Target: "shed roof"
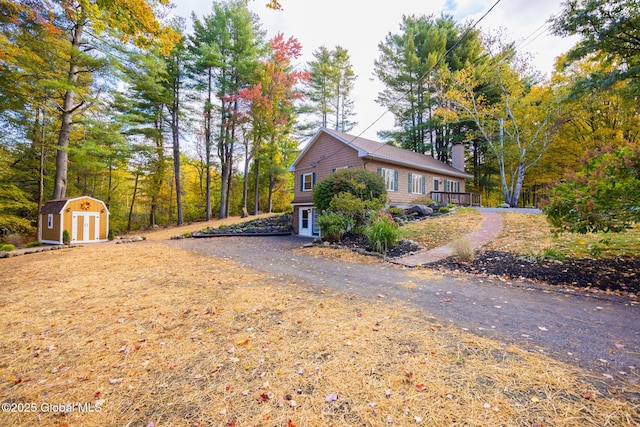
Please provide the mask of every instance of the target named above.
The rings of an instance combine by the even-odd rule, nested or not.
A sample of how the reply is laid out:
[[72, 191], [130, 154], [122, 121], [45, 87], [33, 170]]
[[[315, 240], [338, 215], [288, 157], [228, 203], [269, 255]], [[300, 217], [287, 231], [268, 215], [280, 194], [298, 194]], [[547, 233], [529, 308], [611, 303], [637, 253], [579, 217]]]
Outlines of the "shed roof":
[[72, 200], [76, 200], [86, 198], [90, 199], [103, 205], [106, 210], [106, 206], [103, 201], [87, 196], [80, 196], [76, 197], [72, 197], [56, 199], [49, 200], [45, 204], [41, 209], [40, 214], [57, 214], [61, 213], [64, 209], [67, 203]]
[[347, 145], [356, 150], [360, 158], [374, 159], [379, 161], [408, 167], [460, 178], [472, 178], [472, 176], [430, 156], [379, 142], [333, 130], [322, 128], [310, 141], [291, 166], [290, 170], [295, 172], [295, 167], [298, 162], [319, 137], [323, 133], [329, 134], [339, 141]]

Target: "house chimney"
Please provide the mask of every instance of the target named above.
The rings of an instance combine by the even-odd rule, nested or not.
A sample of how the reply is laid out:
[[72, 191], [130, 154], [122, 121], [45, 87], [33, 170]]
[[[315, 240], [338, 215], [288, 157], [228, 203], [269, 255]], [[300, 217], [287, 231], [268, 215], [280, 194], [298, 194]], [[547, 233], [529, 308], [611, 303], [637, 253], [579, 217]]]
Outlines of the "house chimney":
[[463, 144], [458, 143], [452, 146], [452, 166], [457, 169], [463, 172], [465, 171], [465, 150]]

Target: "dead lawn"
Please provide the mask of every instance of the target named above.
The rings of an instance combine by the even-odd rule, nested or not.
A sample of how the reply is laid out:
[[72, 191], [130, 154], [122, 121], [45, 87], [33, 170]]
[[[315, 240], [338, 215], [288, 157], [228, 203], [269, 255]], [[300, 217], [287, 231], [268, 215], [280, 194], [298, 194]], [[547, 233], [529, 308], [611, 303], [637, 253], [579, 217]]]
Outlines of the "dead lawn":
[[503, 227], [497, 238], [484, 247], [488, 249], [510, 252], [524, 255], [529, 254], [543, 253], [551, 249], [568, 257], [585, 258], [615, 257], [619, 256], [632, 257], [640, 257], [640, 225], [636, 225], [627, 231], [618, 233], [590, 233], [582, 234], [566, 233], [555, 235], [547, 220], [545, 215], [535, 215], [511, 212], [504, 212], [503, 217]]
[[410, 223], [402, 228], [403, 236], [420, 244], [427, 249], [432, 249], [436, 247], [445, 245], [464, 236], [474, 231], [479, 228], [482, 221], [482, 216], [477, 210], [470, 208], [459, 208], [455, 213], [440, 217], [430, 218], [421, 221]]
[[[622, 392], [640, 392], [632, 384], [601, 394], [573, 367], [443, 325], [421, 313], [381, 300], [373, 304], [330, 291], [314, 292], [295, 283], [279, 283], [225, 260], [199, 255], [148, 241], [123, 245], [103, 244], [35, 254], [0, 260], [0, 402], [14, 409], [35, 407], [35, 412], [0, 412], [0, 426], [321, 426], [330, 425], [521, 426], [615, 426], [640, 424], [639, 406], [621, 398]], [[185, 229], [149, 233], [149, 240], [181, 233]], [[53, 404], [76, 404], [72, 412], [63, 412]]]

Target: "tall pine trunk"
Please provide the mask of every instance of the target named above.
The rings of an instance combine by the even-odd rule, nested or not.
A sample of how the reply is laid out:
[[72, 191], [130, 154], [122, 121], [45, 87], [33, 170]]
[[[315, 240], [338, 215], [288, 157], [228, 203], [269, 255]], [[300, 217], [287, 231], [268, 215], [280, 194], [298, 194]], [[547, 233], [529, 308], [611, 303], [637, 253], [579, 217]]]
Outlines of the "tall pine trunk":
[[254, 177], [254, 215], [258, 215], [259, 213], [259, 178], [260, 160], [256, 152], [255, 168]]
[[211, 112], [212, 104], [212, 69], [208, 67], [208, 92], [207, 103], [205, 107], [205, 156], [206, 178], [205, 192], [206, 208], [206, 212], [205, 217], [208, 222], [211, 218], [212, 207], [211, 204], [211, 150], [212, 146], [211, 135], [211, 124], [212, 116]]
[[177, 219], [177, 225], [181, 225], [183, 222], [183, 213], [181, 195], [180, 156], [179, 133], [179, 118], [180, 96], [180, 80], [178, 76], [175, 82], [173, 90], [174, 91], [173, 95], [171, 117], [172, 120], [171, 125], [173, 149], [173, 160], [176, 197]]
[[84, 15], [79, 19], [74, 31], [71, 46], [69, 62], [69, 69], [67, 81], [69, 87], [65, 93], [62, 109], [61, 124], [60, 130], [57, 142], [56, 167], [56, 172], [54, 182], [53, 199], [60, 199], [66, 197], [68, 165], [68, 147], [70, 139], [72, 121], [75, 113], [82, 104], [74, 106], [75, 93], [74, 88], [77, 83], [79, 71], [77, 53], [76, 53], [80, 46], [84, 28], [85, 17]]

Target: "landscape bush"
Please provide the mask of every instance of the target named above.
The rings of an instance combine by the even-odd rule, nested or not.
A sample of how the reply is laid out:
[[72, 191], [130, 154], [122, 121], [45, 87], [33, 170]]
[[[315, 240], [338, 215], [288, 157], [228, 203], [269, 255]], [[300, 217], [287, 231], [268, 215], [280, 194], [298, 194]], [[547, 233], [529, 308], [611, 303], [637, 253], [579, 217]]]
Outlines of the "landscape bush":
[[339, 241], [343, 234], [350, 230], [355, 225], [355, 221], [349, 217], [343, 214], [335, 212], [329, 212], [319, 217], [318, 222], [324, 239], [333, 242]]
[[370, 248], [380, 253], [385, 253], [396, 246], [400, 235], [400, 229], [389, 213], [381, 211], [377, 211], [366, 230], [366, 235], [369, 241]]
[[629, 143], [617, 148], [607, 147], [601, 150], [589, 151], [583, 161], [583, 169], [578, 172], [570, 172], [564, 180], [553, 187], [550, 200], [544, 208], [544, 212], [552, 226], [559, 232], [567, 231], [585, 234], [589, 232], [618, 232], [628, 229], [635, 223], [640, 223], [640, 207], [638, 202], [640, 198], [640, 147]]
[[364, 201], [383, 200], [386, 202], [386, 190], [384, 180], [374, 172], [367, 171], [360, 169], [340, 169], [317, 183], [313, 189], [313, 197], [314, 205], [322, 211], [329, 210], [332, 199], [337, 195], [344, 193], [348, 193], [353, 195], [359, 199]]
[[63, 244], [68, 245], [70, 244], [70, 239], [71, 241], [70, 234], [68, 231], [69, 230], [63, 230]]
[[381, 199], [363, 200], [350, 193], [342, 192], [333, 197], [329, 205], [329, 212], [339, 213], [353, 220], [353, 227], [359, 229], [367, 224], [371, 215], [376, 211], [384, 208], [385, 201]]
[[12, 244], [1, 244], [0, 247], [0, 251], [5, 252], [7, 252], [15, 250], [15, 246]]

